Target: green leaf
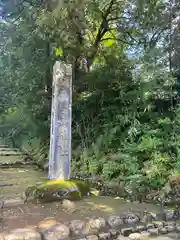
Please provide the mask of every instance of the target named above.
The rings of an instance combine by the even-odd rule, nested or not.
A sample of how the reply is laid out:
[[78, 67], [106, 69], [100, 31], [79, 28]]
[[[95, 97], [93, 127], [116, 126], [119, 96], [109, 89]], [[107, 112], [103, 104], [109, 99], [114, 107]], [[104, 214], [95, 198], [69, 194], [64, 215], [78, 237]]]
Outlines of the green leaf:
[[56, 56], [62, 56], [63, 54], [63, 49], [61, 48], [56, 48], [55, 53]]

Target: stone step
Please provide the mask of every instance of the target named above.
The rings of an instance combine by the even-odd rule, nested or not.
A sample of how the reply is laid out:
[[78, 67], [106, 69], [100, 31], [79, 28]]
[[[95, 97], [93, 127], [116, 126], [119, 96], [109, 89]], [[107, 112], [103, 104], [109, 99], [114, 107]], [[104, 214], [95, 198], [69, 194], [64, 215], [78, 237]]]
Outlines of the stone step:
[[24, 200], [20, 199], [9, 199], [7, 200], [1, 200], [0, 203], [0, 209], [10, 207], [18, 206], [24, 204]]
[[22, 152], [10, 151], [5, 152], [7, 151], [0, 151], [0, 156], [22, 156], [23, 155]]
[[179, 223], [175, 224], [169, 223], [165, 224], [163, 233], [162, 227], [154, 227], [142, 229], [135, 227], [137, 226], [129, 227], [122, 227], [118, 216], [113, 215], [108, 217], [107, 221], [102, 217], [91, 217], [85, 220], [72, 220], [67, 223], [59, 222], [53, 217], [47, 218], [40, 222], [34, 226], [28, 226], [20, 229], [15, 229], [8, 233], [0, 233], [0, 239], [7, 240], [30, 239], [35, 240], [52, 239], [65, 240], [63, 239], [76, 240], [74, 239], [83, 240], [109, 240], [113, 239], [118, 240], [153, 240], [151, 239], [160, 240], [174, 240], [180, 238]]
[[15, 151], [13, 152], [21, 151], [17, 148], [1, 148], [0, 146], [0, 152], [5, 151]]
[[4, 144], [0, 144], [0, 148], [8, 148], [8, 145]]
[[8, 156], [4, 155], [2, 157], [0, 154], [0, 167], [3, 166], [10, 165], [14, 165], [22, 163], [21, 164], [25, 163], [24, 162], [23, 159], [24, 159], [24, 155], [12, 155]]

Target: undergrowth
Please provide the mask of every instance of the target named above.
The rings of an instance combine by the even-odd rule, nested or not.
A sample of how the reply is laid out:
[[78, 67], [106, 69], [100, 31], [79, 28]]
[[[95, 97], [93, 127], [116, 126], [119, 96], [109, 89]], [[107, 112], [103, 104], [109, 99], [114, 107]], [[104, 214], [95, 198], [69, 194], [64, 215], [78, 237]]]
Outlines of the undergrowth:
[[[155, 67], [151, 68], [145, 63], [136, 74], [132, 74], [135, 70], [131, 62], [127, 60], [125, 56], [116, 58], [111, 56], [112, 65], [105, 64], [99, 65], [92, 71], [82, 79], [82, 84], [88, 85], [88, 90], [80, 93], [74, 92], [73, 96], [72, 149], [72, 175], [87, 177], [92, 178], [97, 178], [105, 183], [110, 183], [123, 184], [124, 190], [130, 194], [137, 191], [139, 195], [147, 194], [152, 189], [161, 189], [166, 183], [169, 175], [179, 175], [180, 171], [180, 142], [179, 138], [180, 132], [180, 106], [178, 100], [176, 100], [175, 81], [173, 77], [163, 68]], [[47, 115], [44, 121], [36, 110], [39, 106], [39, 102], [35, 102], [33, 115], [30, 115], [26, 108], [16, 108], [9, 112], [5, 112], [1, 121], [7, 125], [4, 131], [7, 139], [13, 140], [14, 144], [25, 150], [42, 166], [47, 168], [49, 145], [50, 122]], [[27, 116], [30, 116], [29, 120], [25, 121]]]

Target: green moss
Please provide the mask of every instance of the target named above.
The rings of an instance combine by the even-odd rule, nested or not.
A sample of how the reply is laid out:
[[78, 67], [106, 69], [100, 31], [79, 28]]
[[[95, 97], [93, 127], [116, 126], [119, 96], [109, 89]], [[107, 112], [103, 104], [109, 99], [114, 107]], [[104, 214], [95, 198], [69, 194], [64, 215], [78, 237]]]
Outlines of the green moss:
[[85, 196], [87, 196], [90, 191], [90, 188], [88, 183], [84, 181], [80, 180], [49, 180], [45, 182], [44, 183], [33, 186], [27, 189], [25, 193], [26, 199], [26, 201], [34, 201], [32, 200], [46, 202], [64, 199], [78, 200]]

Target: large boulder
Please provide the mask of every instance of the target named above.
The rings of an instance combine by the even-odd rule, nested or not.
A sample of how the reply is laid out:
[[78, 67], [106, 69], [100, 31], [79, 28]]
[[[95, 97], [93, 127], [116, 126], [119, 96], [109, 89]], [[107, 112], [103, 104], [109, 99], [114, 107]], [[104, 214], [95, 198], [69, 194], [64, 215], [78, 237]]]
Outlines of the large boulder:
[[41, 184], [38, 184], [34, 186], [28, 188], [25, 192], [25, 201], [28, 202], [49, 202], [66, 199], [73, 200], [78, 200], [86, 196], [90, 193], [90, 187], [88, 183], [88, 182], [80, 180], [49, 180]]

